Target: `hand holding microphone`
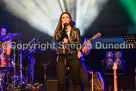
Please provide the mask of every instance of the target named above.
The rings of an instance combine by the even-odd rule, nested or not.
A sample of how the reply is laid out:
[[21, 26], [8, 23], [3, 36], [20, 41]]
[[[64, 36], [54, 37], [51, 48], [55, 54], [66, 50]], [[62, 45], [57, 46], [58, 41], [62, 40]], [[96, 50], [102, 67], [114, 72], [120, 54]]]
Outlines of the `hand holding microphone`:
[[62, 24], [62, 28], [66, 28], [67, 24], [67, 22], [65, 20]]
[[64, 28], [66, 28], [67, 24], [68, 23], [64, 23]]
[[68, 39], [66, 38], [64, 38], [63, 41], [66, 45], [68, 43]]
[[[66, 31], [67, 23], [65, 20], [64, 22], [62, 22], [63, 33], [63, 35], [64, 33], [63, 38], [68, 38]], [[67, 43], [67, 40], [64, 39], [65, 43]]]

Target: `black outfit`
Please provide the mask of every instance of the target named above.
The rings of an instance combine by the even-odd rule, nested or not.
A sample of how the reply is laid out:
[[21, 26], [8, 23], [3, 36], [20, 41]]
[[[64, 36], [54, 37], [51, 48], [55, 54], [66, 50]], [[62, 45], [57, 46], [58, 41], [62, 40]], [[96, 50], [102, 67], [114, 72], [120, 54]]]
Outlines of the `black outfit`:
[[[87, 71], [84, 60], [84, 55], [82, 51], [80, 59], [80, 79], [83, 86], [84, 91], [89, 91], [90, 88], [89, 87], [88, 75]], [[73, 87], [72, 88], [72, 84], [70, 75], [68, 75], [68, 91], [71, 91]], [[81, 46], [85, 41], [86, 43], [86, 39], [82, 36], [81, 37]]]
[[[66, 35], [64, 30], [62, 29], [61, 29], [56, 33], [55, 40], [61, 43], [65, 37], [68, 38], [68, 45], [71, 47], [67, 48], [62, 48], [61, 46], [63, 45], [59, 45], [59, 50], [58, 48], [59, 56], [57, 65], [57, 69], [58, 83], [58, 91], [65, 91], [65, 87], [66, 73], [66, 67], [69, 66], [69, 71], [71, 76], [75, 91], [81, 91], [80, 80], [79, 76], [80, 62], [77, 56], [77, 53], [76, 46], [80, 44], [80, 34], [79, 29], [72, 27], [69, 37]], [[72, 48], [71, 46], [72, 44]]]
[[[55, 37], [55, 41], [59, 42], [59, 49], [58, 50], [59, 54], [65, 55], [66, 54], [73, 54], [77, 53], [77, 49], [76, 51], [78, 45], [79, 47], [80, 44], [80, 34], [79, 29], [72, 27], [70, 34], [70, 36], [68, 37], [64, 29], [60, 29], [57, 33]], [[63, 39], [66, 38], [68, 39], [68, 44], [65, 45], [66, 47], [68, 45], [69, 48], [65, 48], [67, 49], [66, 51], [64, 47], [63, 49], [62, 47]]]
[[[89, 87], [88, 74], [85, 64], [84, 60], [84, 56], [83, 51], [80, 58], [80, 65], [81, 63], [80, 68], [80, 78], [84, 88], [84, 91], [89, 91]], [[85, 40], [87, 39], [82, 36], [81, 37], [81, 45], [86, 42], [88, 42]]]

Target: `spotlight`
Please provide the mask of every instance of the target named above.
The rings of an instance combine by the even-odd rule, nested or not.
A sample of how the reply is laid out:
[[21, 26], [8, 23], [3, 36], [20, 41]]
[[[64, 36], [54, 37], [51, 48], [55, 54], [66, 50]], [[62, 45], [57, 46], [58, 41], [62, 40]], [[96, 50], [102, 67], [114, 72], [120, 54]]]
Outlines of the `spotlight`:
[[108, 51], [106, 54], [106, 57], [109, 58], [113, 58], [113, 52], [112, 51]]
[[117, 64], [117, 66], [119, 66], [123, 63], [121, 62], [122, 60], [121, 59], [115, 59], [115, 61]]
[[114, 57], [118, 59], [122, 57], [120, 56], [122, 56], [120, 51], [115, 51], [114, 56]]
[[123, 60], [122, 53], [121, 51], [107, 51], [106, 54], [105, 60], [102, 61], [103, 69], [104, 73], [113, 73], [113, 69], [112, 69], [114, 61], [115, 62], [116, 62], [118, 67], [117, 72], [119, 73], [123, 73], [124, 71], [125, 61]]
[[113, 59], [107, 59], [106, 62], [107, 67], [108, 66], [112, 66], [113, 64]]
[[[59, 18], [61, 13], [67, 11], [71, 14], [72, 18], [72, 19], [76, 21], [76, 25], [81, 31], [80, 30], [81, 35], [87, 33], [87, 28], [96, 20], [99, 15], [99, 14], [104, 6], [108, 1], [108, 0], [0, 0], [1, 3], [1, 1], [4, 3], [3, 7], [11, 13], [15, 15], [19, 18], [23, 20], [29, 24], [34, 28], [44, 33], [50, 35], [48, 36], [52, 36], [54, 35], [54, 31], [58, 22], [58, 18]], [[82, 11], [84, 12], [81, 12]]]

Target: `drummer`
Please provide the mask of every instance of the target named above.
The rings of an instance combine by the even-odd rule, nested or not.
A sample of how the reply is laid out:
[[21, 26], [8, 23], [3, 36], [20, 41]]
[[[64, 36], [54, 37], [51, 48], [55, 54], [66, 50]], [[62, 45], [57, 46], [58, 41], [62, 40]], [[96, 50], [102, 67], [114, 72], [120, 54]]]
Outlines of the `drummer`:
[[[6, 59], [10, 57], [11, 51], [11, 47], [10, 45], [11, 43], [10, 44], [11, 40], [9, 39], [4, 38], [6, 37], [7, 28], [6, 30], [6, 27], [3, 25], [1, 25], [0, 28], [0, 60]], [[0, 63], [2, 65], [6, 65], [6, 62], [1, 62], [3, 63]]]

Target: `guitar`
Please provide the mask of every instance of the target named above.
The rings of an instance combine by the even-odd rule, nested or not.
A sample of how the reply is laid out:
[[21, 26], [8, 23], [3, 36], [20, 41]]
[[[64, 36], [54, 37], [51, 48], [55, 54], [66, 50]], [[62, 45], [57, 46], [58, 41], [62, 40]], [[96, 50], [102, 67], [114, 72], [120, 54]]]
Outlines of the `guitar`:
[[117, 67], [117, 63], [115, 61], [113, 65], [114, 77], [114, 91], [118, 91], [117, 88], [118, 90], [117, 85], [117, 71], [116, 73]]
[[98, 33], [96, 34], [86, 42], [79, 48], [76, 50], [80, 51], [84, 46], [85, 48], [85, 44], [86, 46], [88, 42], [90, 42], [95, 39], [101, 37], [101, 33]]
[[92, 41], [92, 40], [100, 37], [101, 35], [101, 33], [98, 33], [95, 35], [86, 42], [79, 48], [76, 50], [78, 51], [77, 55], [79, 59], [81, 57], [81, 53], [80, 50], [86, 46], [84, 45], [86, 45]]

